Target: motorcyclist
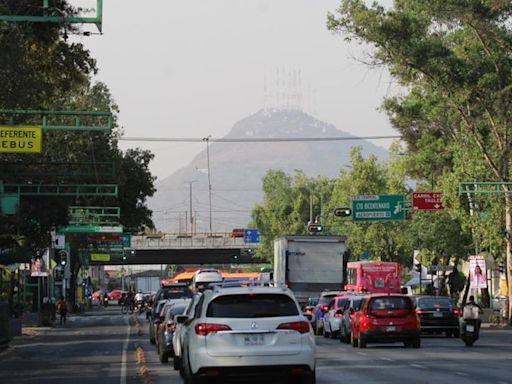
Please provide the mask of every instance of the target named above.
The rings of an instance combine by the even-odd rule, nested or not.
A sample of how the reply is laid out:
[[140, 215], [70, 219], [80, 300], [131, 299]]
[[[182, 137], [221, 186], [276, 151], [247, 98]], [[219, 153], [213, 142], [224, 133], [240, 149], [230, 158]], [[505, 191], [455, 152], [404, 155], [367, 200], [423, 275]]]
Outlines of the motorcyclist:
[[144, 296], [141, 289], [138, 289], [137, 294], [136, 293], [134, 300], [135, 298], [135, 306], [138, 307], [142, 308], [144, 307], [144, 303], [145, 301]]
[[473, 295], [471, 295], [467, 303], [463, 307], [463, 320], [464, 322], [469, 319], [475, 320], [475, 327], [476, 325], [475, 331], [478, 335], [480, 329], [481, 321], [479, 315], [483, 313], [481, 306], [476, 303]]

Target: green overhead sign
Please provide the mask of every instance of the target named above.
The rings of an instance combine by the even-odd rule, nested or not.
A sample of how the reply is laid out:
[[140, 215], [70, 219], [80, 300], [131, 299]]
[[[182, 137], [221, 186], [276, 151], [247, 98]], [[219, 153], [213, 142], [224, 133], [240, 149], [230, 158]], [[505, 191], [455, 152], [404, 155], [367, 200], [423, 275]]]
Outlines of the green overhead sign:
[[352, 197], [352, 217], [353, 221], [364, 221], [368, 222], [383, 221], [396, 221], [405, 219], [405, 211], [404, 195], [362, 195]]
[[63, 228], [59, 230], [59, 233], [86, 233], [84, 234], [91, 233], [123, 233], [123, 227], [121, 226], [77, 226], [72, 225]]

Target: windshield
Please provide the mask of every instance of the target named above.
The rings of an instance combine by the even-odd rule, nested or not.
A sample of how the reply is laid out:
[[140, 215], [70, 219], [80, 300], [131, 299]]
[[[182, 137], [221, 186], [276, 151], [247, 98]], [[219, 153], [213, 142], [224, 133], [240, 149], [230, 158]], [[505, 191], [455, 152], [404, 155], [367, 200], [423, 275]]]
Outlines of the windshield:
[[242, 294], [238, 295], [227, 295], [218, 297], [211, 302], [208, 307], [206, 317], [233, 318], [251, 318], [270, 317], [295, 316], [299, 314], [296, 304], [289, 296], [280, 294]]
[[158, 296], [156, 300], [172, 299], [187, 298], [192, 298], [193, 294], [193, 293], [188, 287], [182, 286], [184, 287], [163, 287], [159, 292]]

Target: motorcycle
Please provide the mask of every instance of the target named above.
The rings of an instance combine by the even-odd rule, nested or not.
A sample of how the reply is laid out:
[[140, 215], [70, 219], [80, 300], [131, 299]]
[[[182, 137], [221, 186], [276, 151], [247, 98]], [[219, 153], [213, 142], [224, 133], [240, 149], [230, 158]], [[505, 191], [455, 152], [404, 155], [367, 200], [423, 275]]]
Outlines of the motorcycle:
[[144, 313], [145, 309], [145, 305], [144, 301], [137, 301], [135, 307], [135, 312], [138, 314]]
[[470, 305], [464, 307], [464, 311], [463, 319], [460, 325], [460, 337], [467, 347], [471, 347], [474, 343], [479, 337], [479, 333], [481, 321], [479, 318], [480, 308], [476, 306]]
[[108, 302], [109, 300], [107, 296], [104, 296], [102, 302], [104, 307], [107, 307], [108, 306]]

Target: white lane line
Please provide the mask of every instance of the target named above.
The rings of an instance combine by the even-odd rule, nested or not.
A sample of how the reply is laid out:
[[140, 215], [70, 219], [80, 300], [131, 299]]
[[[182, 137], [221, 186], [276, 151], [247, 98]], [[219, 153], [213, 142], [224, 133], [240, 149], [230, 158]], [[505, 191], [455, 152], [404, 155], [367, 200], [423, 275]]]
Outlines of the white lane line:
[[367, 356], [368, 354], [369, 353], [362, 352], [358, 352], [356, 353], [363, 356]]
[[130, 330], [130, 325], [129, 316], [127, 319], [127, 331], [126, 338], [123, 345], [122, 360], [121, 365], [120, 380], [120, 384], [126, 384], [127, 380], [127, 352], [130, 336], [131, 328]]
[[380, 360], [387, 361], [391, 362], [395, 360], [392, 359], [387, 357], [381, 357]]
[[411, 364], [410, 366], [415, 368], [426, 369], [426, 367], [422, 365], [418, 364]]
[[454, 373], [460, 376], [468, 376], [468, 374], [464, 372], [456, 372]]

